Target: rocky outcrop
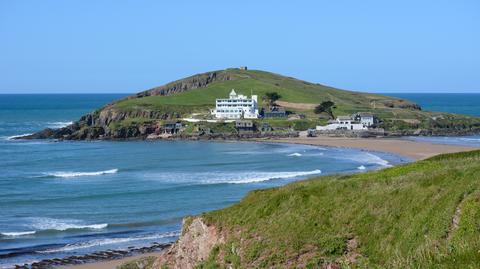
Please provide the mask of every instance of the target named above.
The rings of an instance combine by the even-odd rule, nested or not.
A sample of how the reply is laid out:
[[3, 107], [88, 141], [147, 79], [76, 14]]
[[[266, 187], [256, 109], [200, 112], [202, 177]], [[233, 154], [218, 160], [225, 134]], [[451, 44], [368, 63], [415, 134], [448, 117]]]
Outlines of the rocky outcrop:
[[[15, 265], [15, 268], [30, 269], [41, 269], [62, 267], [79, 265], [84, 264], [107, 261], [111, 260], [120, 259], [134, 255], [138, 255], [143, 254], [161, 251], [172, 245], [169, 243], [162, 243], [154, 242], [149, 246], [141, 247], [137, 247], [131, 246], [124, 250], [118, 250], [120, 249], [112, 250], [98, 251], [82, 255], [69, 256], [62, 258], [57, 258], [45, 259], [38, 261], [33, 262], [30, 264], [19, 264]], [[140, 265], [146, 263], [144, 258], [134, 262]]]
[[147, 96], [164, 95], [168, 95], [194, 89], [206, 87], [210, 84], [214, 82], [221, 81], [227, 81], [235, 78], [230, 73], [223, 71], [218, 71], [214, 72], [209, 72], [197, 75], [192, 76], [185, 79], [179, 80], [159, 87], [153, 88], [149, 90], [141, 92], [130, 98], [139, 98]]
[[168, 250], [164, 251], [154, 264], [153, 268], [159, 269], [166, 266], [171, 269], [178, 269], [193, 268], [201, 262], [206, 260], [214, 247], [225, 242], [224, 238], [217, 230], [214, 226], [209, 226], [203, 221], [201, 217], [189, 217], [184, 219], [183, 224], [183, 229], [182, 234], [177, 242], [174, 243]]

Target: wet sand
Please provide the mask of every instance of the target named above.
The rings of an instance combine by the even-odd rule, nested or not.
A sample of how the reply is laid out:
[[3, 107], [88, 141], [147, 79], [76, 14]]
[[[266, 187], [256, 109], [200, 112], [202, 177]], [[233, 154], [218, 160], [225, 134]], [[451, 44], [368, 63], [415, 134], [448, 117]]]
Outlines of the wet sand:
[[130, 261], [138, 259], [145, 257], [154, 257], [158, 256], [160, 252], [152, 252], [154, 253], [149, 253], [145, 254], [126, 257], [125, 258], [99, 262], [89, 263], [78, 265], [74, 265], [61, 267], [57, 267], [57, 268], [66, 269], [114, 269], [118, 266]]
[[474, 150], [479, 148], [461, 146], [449, 145], [434, 144], [423, 142], [419, 142], [407, 140], [391, 138], [355, 138], [333, 137], [300, 137], [296, 138], [291, 138], [267, 140], [271, 142], [275, 142], [299, 144], [336, 147], [353, 148], [372, 151], [378, 151], [396, 154], [416, 160], [422, 160], [439, 154], [469, 151]]

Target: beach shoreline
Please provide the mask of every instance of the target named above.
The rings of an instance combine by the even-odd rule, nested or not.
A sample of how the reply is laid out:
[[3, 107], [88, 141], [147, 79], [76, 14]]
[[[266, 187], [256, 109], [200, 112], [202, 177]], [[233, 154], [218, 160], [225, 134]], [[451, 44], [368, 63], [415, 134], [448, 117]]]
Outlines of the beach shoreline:
[[164, 251], [168, 250], [168, 248], [163, 250], [144, 254], [134, 255], [118, 259], [114, 259], [105, 261], [101, 261], [95, 262], [76, 265], [71, 265], [58, 267], [56, 268], [63, 269], [114, 269], [123, 264], [129, 262], [139, 259], [149, 257], [157, 257]]
[[328, 137], [321, 136], [317, 137], [301, 137], [280, 139], [264, 140], [255, 140], [259, 142], [268, 142], [320, 146], [356, 149], [364, 151], [380, 152], [393, 154], [409, 158], [414, 161], [426, 159], [441, 154], [470, 151], [478, 148], [474, 147], [460, 146], [455, 145], [437, 144], [425, 142], [421, 142], [397, 138], [357, 138], [335, 137]]

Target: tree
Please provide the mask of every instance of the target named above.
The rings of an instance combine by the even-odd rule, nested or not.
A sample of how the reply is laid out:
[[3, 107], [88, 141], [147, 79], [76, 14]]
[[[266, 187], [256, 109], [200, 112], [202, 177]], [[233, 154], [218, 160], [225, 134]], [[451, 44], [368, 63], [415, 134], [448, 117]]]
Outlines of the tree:
[[329, 117], [333, 119], [334, 117], [333, 113], [332, 108], [335, 108], [335, 106], [334, 102], [330, 101], [325, 101], [315, 107], [314, 112], [316, 114], [326, 113], [330, 116]]
[[265, 93], [265, 101], [266, 99], [270, 108], [274, 106], [276, 101], [280, 99], [281, 97], [281, 95], [276, 92], [269, 92]]

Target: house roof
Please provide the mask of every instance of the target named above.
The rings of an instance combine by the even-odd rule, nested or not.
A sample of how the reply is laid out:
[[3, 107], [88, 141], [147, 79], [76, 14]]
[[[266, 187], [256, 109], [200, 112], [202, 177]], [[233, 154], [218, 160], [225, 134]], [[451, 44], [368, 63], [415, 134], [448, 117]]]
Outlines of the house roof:
[[337, 119], [340, 120], [351, 120], [351, 117], [349, 116], [338, 116]]

